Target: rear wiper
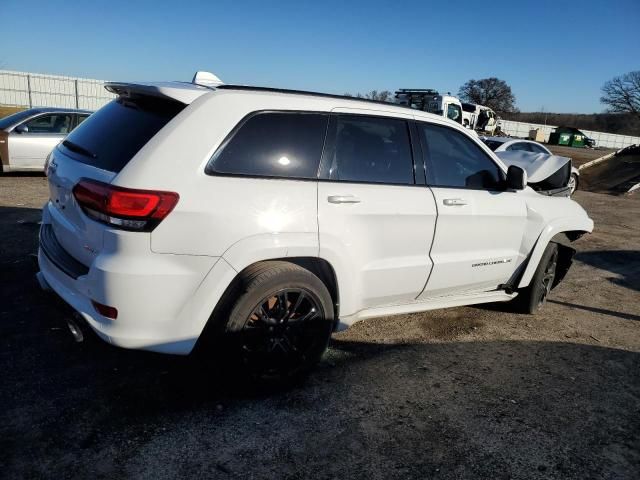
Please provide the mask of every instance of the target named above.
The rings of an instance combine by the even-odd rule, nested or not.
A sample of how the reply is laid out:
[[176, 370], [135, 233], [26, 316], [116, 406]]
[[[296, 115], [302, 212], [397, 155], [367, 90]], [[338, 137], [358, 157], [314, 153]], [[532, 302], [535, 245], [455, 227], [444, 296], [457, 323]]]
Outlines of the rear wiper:
[[86, 156], [93, 158], [97, 158], [97, 155], [83, 147], [72, 142], [68, 140], [64, 140], [61, 145], [63, 145], [70, 150], [83, 155]]

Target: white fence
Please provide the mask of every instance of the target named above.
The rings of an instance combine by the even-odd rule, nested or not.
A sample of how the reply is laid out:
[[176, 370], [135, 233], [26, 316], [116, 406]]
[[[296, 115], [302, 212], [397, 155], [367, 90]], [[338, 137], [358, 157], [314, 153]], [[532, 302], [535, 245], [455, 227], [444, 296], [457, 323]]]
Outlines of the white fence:
[[[596, 146], [617, 149], [623, 148], [635, 144], [640, 144], [640, 137], [605, 133], [586, 130], [581, 130], [586, 136], [596, 141]], [[548, 125], [520, 122], [505, 120], [500, 120], [500, 125], [503, 132], [514, 137], [528, 138], [530, 130], [535, 129], [539, 129], [539, 131], [544, 133], [544, 141], [547, 142], [549, 138], [549, 134], [557, 127]]]
[[104, 80], [89, 79], [14, 71], [0, 70], [0, 105], [23, 107], [27, 108], [41, 106], [75, 108], [91, 110], [97, 110], [116, 96], [104, 90]]

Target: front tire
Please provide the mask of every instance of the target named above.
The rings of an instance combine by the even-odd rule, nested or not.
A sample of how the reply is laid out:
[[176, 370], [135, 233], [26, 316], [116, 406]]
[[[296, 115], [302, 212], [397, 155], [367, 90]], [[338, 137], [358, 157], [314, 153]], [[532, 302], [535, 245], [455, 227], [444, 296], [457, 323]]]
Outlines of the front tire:
[[553, 287], [556, 275], [558, 256], [558, 247], [556, 243], [551, 242], [547, 246], [542, 256], [529, 286], [521, 290], [515, 300], [520, 310], [524, 313], [533, 314], [540, 310], [546, 302], [548, 295]]
[[572, 196], [577, 189], [578, 189], [579, 181], [578, 176], [575, 174], [571, 174], [570, 179], [568, 185], [570, 189], [570, 193]]
[[218, 319], [219, 324], [217, 345], [222, 346], [226, 363], [236, 365], [244, 376], [251, 379], [269, 382], [286, 382], [303, 377], [315, 366], [327, 348], [334, 325], [334, 310], [332, 297], [323, 282], [311, 272], [295, 264], [279, 261], [268, 261], [249, 268], [243, 273], [234, 301], [227, 318]]

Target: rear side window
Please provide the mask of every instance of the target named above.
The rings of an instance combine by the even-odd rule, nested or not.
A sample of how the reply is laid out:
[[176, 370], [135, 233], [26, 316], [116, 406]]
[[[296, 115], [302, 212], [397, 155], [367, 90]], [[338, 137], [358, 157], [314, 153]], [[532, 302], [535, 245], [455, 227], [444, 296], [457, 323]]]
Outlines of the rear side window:
[[264, 112], [253, 115], [245, 121], [213, 157], [206, 170], [208, 174], [227, 174], [278, 177], [316, 179], [326, 132], [328, 114], [318, 113], [286, 112]]
[[327, 154], [321, 177], [328, 180], [351, 182], [402, 184], [414, 184], [413, 161], [407, 121], [400, 119], [354, 115], [337, 115], [332, 117], [332, 130], [336, 133], [333, 147]]
[[84, 115], [82, 114], [77, 116], [77, 121], [76, 128], [85, 120], [88, 118], [88, 115]]
[[418, 128], [423, 132], [427, 153], [427, 183], [433, 186], [459, 188], [484, 189], [498, 189], [502, 178], [499, 167], [473, 141], [461, 133], [450, 128], [423, 123]]
[[178, 102], [148, 97], [134, 99], [117, 99], [111, 102], [90, 116], [71, 132], [61, 145], [77, 160], [95, 167], [117, 173], [128, 163], [139, 150], [186, 106]]

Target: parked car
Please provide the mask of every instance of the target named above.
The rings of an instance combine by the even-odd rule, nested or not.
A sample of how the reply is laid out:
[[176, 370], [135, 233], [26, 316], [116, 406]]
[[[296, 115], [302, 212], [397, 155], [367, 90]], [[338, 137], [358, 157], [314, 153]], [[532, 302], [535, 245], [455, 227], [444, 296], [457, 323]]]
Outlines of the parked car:
[[207, 82], [208, 87], [181, 83], [107, 83], [107, 89], [119, 97], [95, 113], [52, 151], [48, 168], [50, 198], [43, 210], [38, 257], [40, 286], [57, 292], [105, 340], [117, 346], [176, 354], [197, 353], [218, 359], [220, 368], [239, 365], [254, 378], [292, 378], [308, 371], [324, 353], [332, 332], [362, 319], [479, 303], [516, 301], [525, 312], [536, 312], [569, 268], [574, 250], [570, 243], [594, 227], [583, 208], [568, 198], [543, 196], [527, 187], [525, 171], [515, 166], [508, 168], [486, 145], [459, 124], [438, 116], [389, 104], [331, 95]]
[[92, 112], [84, 110], [42, 107], [25, 110], [0, 119], [0, 172], [27, 171], [42, 171], [48, 154], [64, 137], [85, 120]]
[[[556, 157], [548, 148], [537, 142], [528, 140], [516, 139], [508, 137], [481, 137], [483, 142], [496, 153], [517, 151], [522, 152], [541, 153], [550, 156], [547, 158]], [[571, 165], [570, 174], [567, 180], [567, 185], [572, 195], [578, 189], [579, 183], [579, 170], [575, 167]], [[532, 156], [532, 161], [540, 160], [539, 157]]]

